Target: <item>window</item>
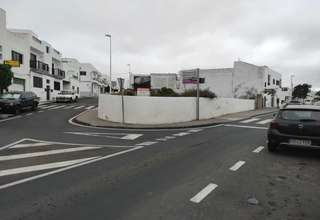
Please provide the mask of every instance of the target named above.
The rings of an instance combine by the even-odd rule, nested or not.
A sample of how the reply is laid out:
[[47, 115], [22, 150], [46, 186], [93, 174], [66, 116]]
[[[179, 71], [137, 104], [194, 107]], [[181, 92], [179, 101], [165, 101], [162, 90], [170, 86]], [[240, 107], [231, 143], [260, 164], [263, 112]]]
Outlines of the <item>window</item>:
[[39, 77], [35, 77], [34, 75], [33, 80], [33, 87], [38, 88], [43, 88], [43, 79]]
[[271, 77], [272, 76], [268, 75], [268, 85], [270, 85], [270, 81]]
[[20, 64], [23, 64], [23, 55], [15, 51], [12, 51], [12, 60], [17, 61], [19, 61]]
[[264, 87], [266, 87], [266, 81], [264, 84]]
[[46, 52], [49, 53], [50, 51], [50, 49], [47, 45], [46, 47]]
[[278, 80], [276, 80], [276, 85], [280, 85], [280, 81]]
[[273, 86], [275, 83], [275, 79], [273, 79]]
[[79, 87], [77, 87], [77, 94], [79, 94]]
[[80, 71], [80, 76], [86, 76], [86, 71]]
[[54, 82], [54, 90], [56, 90], [60, 91], [60, 82]]
[[48, 85], [50, 82], [50, 80], [47, 79], [46, 82]]

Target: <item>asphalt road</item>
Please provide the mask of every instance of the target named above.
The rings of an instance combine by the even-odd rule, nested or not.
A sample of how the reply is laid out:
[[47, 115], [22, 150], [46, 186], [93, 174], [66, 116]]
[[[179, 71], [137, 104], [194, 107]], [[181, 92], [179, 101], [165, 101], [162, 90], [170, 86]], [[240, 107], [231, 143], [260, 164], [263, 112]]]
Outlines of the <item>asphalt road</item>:
[[99, 129], [75, 126], [68, 123], [69, 119], [85, 110], [97, 106], [97, 99], [84, 99], [75, 104], [50, 104], [43, 106], [36, 112], [25, 112], [19, 117], [15, 117], [0, 121], [0, 220], [13, 219], [128, 219], [133, 220], [150, 219], [230, 219], [320, 219], [320, 151], [304, 149], [284, 149], [277, 153], [269, 153], [266, 149], [266, 128], [272, 118], [271, 114], [227, 124], [195, 129], [159, 130], [133, 130]]

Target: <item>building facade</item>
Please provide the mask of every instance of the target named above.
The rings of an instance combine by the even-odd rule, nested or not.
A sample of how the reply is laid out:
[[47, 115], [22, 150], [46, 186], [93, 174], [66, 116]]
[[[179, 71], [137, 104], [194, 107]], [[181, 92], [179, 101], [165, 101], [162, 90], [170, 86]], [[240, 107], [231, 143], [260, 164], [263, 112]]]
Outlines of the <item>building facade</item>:
[[102, 75], [92, 64], [88, 63], [80, 63], [80, 75], [79, 73], [80, 81], [80, 96], [85, 97], [97, 97], [99, 94], [104, 92], [107, 85], [105, 85], [105, 80], [102, 76]]
[[80, 64], [78, 60], [73, 58], [62, 58], [62, 67], [65, 72], [65, 79], [63, 79], [63, 90], [66, 91], [72, 91], [79, 95], [77, 96], [80, 97], [80, 78], [79, 80], [80, 74]]
[[62, 69], [61, 57], [61, 53], [50, 45], [47, 41], [40, 40], [36, 34], [29, 30], [8, 29], [6, 23], [6, 12], [2, 9], [0, 9], [0, 49], [1, 53], [0, 58], [0, 63], [3, 63], [7, 60], [18, 61], [20, 65], [19, 67], [12, 67], [12, 69], [14, 76], [12, 83], [8, 90], [29, 91], [34, 91], [40, 98], [40, 100], [51, 100], [61, 91], [63, 86], [62, 82], [65, 77], [65, 73]]

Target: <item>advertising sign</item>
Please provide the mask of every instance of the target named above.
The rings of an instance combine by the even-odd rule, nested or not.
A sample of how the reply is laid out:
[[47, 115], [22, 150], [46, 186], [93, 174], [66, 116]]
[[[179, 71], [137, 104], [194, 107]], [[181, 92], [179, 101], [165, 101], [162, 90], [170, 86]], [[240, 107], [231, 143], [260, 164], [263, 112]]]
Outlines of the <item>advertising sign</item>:
[[20, 67], [20, 65], [19, 61], [11, 60], [6, 60], [5, 59], [4, 64], [10, 65], [12, 67]]
[[150, 89], [151, 85], [151, 77], [149, 76], [134, 76], [134, 89], [142, 88], [146, 88]]
[[197, 84], [197, 70], [196, 69], [192, 70], [182, 71], [182, 80], [183, 84]]

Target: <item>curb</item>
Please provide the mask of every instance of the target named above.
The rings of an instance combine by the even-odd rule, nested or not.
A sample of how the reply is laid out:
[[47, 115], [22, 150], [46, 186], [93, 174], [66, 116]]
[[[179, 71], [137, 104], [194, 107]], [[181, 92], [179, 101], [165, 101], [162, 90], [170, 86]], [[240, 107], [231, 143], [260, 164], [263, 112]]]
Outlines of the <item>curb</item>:
[[[76, 119], [81, 115], [79, 115], [75, 117], [71, 120], [73, 123], [85, 126], [88, 126], [93, 128], [120, 129], [134, 130], [135, 129], [152, 130], [156, 129], [158, 130], [167, 129], [165, 130], [176, 129], [180, 129], [195, 128], [199, 128], [204, 127], [213, 126], [226, 123], [231, 123], [238, 122], [244, 120], [249, 119], [253, 117], [265, 115], [273, 113], [278, 111], [279, 110], [276, 110], [268, 112], [264, 113], [261, 113], [237, 120], [220, 122], [216, 122], [203, 124], [186, 126], [177, 126], [173, 127], [169, 126], [157, 127], [142, 127], [136, 126], [138, 127], [122, 126], [103, 126], [93, 125], [89, 123], [83, 122]], [[83, 111], [81, 114], [84, 113]]]

